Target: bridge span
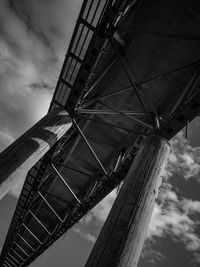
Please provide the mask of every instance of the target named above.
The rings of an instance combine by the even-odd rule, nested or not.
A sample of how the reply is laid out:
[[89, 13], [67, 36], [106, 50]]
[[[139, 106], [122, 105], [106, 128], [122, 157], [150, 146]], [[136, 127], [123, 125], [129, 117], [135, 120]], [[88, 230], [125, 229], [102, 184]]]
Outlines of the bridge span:
[[[49, 114], [65, 111], [71, 124], [69, 128], [51, 147], [28, 172], [0, 257], [0, 266], [9, 267], [27, 266], [50, 246], [118, 185], [124, 181], [135, 159], [139, 157], [140, 149], [146, 141], [155, 136], [167, 142], [200, 113], [200, 86], [199, 82], [200, 66], [200, 36], [199, 32], [200, 18], [200, 5], [198, 1], [177, 0], [173, 1], [153, 0], [84, 0], [63, 65], [49, 110]], [[112, 266], [95, 264], [86, 266]]]

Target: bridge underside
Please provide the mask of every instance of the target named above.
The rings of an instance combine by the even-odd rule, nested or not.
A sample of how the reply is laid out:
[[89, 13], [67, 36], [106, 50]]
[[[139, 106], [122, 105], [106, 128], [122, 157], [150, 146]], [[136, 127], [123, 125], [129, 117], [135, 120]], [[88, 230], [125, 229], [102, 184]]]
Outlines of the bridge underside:
[[53, 98], [50, 109], [58, 106], [67, 110], [73, 119], [73, 126], [49, 152], [29, 171], [11, 223], [1, 255], [0, 266], [27, 266], [110, 192], [124, 179], [142, 141], [147, 135], [158, 134], [167, 139], [171, 138], [200, 112], [199, 70], [200, 62], [200, 36], [199, 32], [200, 18], [200, 6], [199, 1], [189, 1], [183, 0], [171, 1], [157, 0], [117, 1], [101, 0], [89, 1], [85, 0], [83, 4]]

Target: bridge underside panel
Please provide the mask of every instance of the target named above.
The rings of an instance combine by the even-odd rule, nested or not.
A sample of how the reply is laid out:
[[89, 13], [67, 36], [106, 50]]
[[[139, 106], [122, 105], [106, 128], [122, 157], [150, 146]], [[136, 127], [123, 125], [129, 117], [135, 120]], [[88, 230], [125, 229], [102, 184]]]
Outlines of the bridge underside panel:
[[84, 1], [60, 76], [50, 108], [61, 106], [71, 114], [73, 121], [73, 126], [63, 137], [28, 173], [2, 252], [0, 262], [1, 266], [8, 266], [6, 262], [12, 266], [27, 266], [101, 200], [125, 178], [128, 169], [143, 139], [149, 134], [159, 134], [167, 139], [172, 137], [200, 112], [199, 72], [200, 60], [199, 32], [200, 18], [200, 5], [198, 1], [166, 1], [162, 0], [114, 1], [96, 1]]

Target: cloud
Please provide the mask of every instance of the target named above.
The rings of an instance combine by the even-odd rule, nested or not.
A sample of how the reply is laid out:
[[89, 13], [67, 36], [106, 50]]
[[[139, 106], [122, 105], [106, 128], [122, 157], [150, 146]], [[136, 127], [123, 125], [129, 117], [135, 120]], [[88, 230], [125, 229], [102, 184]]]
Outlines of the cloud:
[[143, 248], [141, 255], [141, 257], [146, 259], [149, 263], [155, 264], [159, 262], [163, 262], [165, 260], [165, 256], [160, 252], [153, 249], [152, 250], [152, 246], [151, 242], [145, 242]]
[[[49, 103], [52, 95], [52, 90], [55, 86], [56, 83], [55, 70], [53, 74], [53, 68], [56, 67], [56, 62], [53, 62], [51, 53], [48, 49], [33, 32], [27, 30], [27, 26], [8, 5], [8, 2], [3, 0], [1, 4], [0, 17], [0, 21], [1, 25], [0, 30], [0, 84], [1, 91], [0, 108], [0, 130], [9, 134], [16, 138], [32, 125], [47, 112]], [[49, 66], [51, 66], [51, 71], [49, 70]]]
[[78, 234], [84, 239], [90, 242], [95, 243], [96, 239], [97, 238], [93, 235], [84, 231], [80, 231], [82, 230], [79, 228], [74, 228], [73, 231]]
[[[1, 151], [39, 120], [43, 116], [47, 113], [48, 109], [56, 84], [64, 58], [71, 36], [81, 4], [79, 0], [68, 1], [62, 0], [54, 1], [38, 0], [22, 1], [2, 0], [0, 12], [0, 108], [0, 149]], [[10, 191], [12, 195], [18, 196], [24, 179]]]
[[117, 194], [115, 189], [98, 204], [90, 211], [82, 221], [83, 222], [87, 224], [88, 224], [95, 221], [101, 225], [103, 224], [106, 219], [113, 204]]
[[4, 131], [0, 131], [0, 151], [2, 151], [4, 149], [14, 141], [14, 139], [7, 131], [7, 133]]
[[[61, 68], [62, 63], [70, 40], [81, 4], [80, 0], [67, 1], [63, 0], [55, 1], [36, 0], [24, 1], [1, 0], [0, 19], [0, 92], [1, 96], [0, 101], [0, 131], [15, 139], [42, 117], [46, 114]], [[2, 136], [2, 143], [5, 143]]]
[[189, 141], [184, 138], [182, 132], [180, 132], [176, 137], [171, 140], [171, 145], [172, 151], [170, 157], [168, 168], [168, 177], [169, 177], [176, 174], [180, 175], [187, 180], [190, 178], [194, 178], [198, 180], [199, 180], [200, 170], [200, 147], [192, 147], [189, 143]]
[[193, 253], [196, 261], [200, 263], [200, 255], [199, 251], [200, 245], [200, 237], [198, 233], [199, 222], [194, 218], [199, 216], [200, 212], [200, 201], [194, 201], [190, 199], [184, 198], [179, 198], [173, 190], [171, 185], [164, 183], [160, 191], [159, 197], [154, 209], [152, 218], [149, 227], [148, 235], [148, 239], [153, 240], [156, 238], [169, 237], [176, 241], [182, 242], [187, 250]]

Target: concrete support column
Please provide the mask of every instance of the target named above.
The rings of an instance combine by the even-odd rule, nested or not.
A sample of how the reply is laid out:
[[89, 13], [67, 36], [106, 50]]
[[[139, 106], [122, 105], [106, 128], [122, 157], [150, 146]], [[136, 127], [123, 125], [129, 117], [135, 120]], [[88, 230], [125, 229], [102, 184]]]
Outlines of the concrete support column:
[[69, 115], [65, 110], [59, 108], [51, 111], [30, 129], [19, 138], [0, 154], [0, 199], [22, 178], [26, 176], [27, 173], [40, 159], [63, 135], [70, 128], [72, 124], [71, 119]]
[[148, 227], [162, 178], [163, 171], [166, 165], [170, 150], [167, 141], [158, 136], [150, 136], [145, 139], [134, 160], [128, 172], [127, 176], [111, 210], [93, 249], [85, 266], [86, 267], [133, 267], [137, 266], [144, 241], [147, 233]]

